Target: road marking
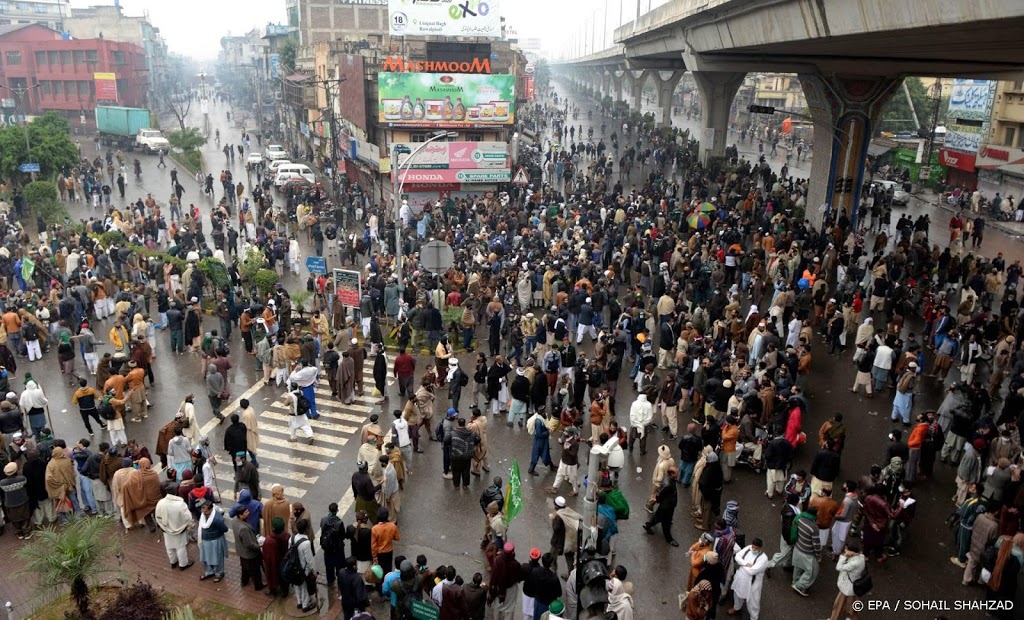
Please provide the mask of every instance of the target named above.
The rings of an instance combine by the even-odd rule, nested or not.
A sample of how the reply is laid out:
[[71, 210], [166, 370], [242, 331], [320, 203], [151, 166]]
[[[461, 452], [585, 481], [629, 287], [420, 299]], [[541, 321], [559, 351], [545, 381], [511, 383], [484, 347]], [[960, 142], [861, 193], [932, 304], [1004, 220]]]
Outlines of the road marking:
[[[277, 447], [286, 448], [330, 458], [337, 458], [338, 450], [307, 444], [305, 438], [301, 438], [295, 442], [274, 438], [261, 436], [261, 444], [265, 443]], [[346, 438], [341, 438], [331, 437], [331, 444], [344, 445], [348, 442]]]
[[299, 483], [312, 486], [317, 482], [319, 476], [306, 474], [293, 471], [287, 471], [282, 468], [276, 468], [281, 471], [275, 471], [275, 468], [263, 464], [259, 469], [261, 478], [261, 482], [264, 475], [290, 480], [295, 483]]
[[[322, 419], [326, 416], [322, 415], [320, 419], [316, 419], [310, 420], [310, 424], [315, 430], [320, 429], [329, 430], [348, 434], [352, 434], [359, 430], [357, 427], [338, 424]], [[264, 412], [264, 417], [286, 421], [289, 416], [287, 413], [279, 413], [269, 410]], [[287, 408], [275, 402], [271, 407], [287, 411]]]
[[283, 453], [265, 450], [261, 446], [257, 452], [257, 460], [270, 459], [274, 461], [280, 461], [290, 463], [297, 466], [321, 470], [326, 470], [330, 464], [329, 462], [310, 460], [297, 457], [293, 455], [287, 455]]

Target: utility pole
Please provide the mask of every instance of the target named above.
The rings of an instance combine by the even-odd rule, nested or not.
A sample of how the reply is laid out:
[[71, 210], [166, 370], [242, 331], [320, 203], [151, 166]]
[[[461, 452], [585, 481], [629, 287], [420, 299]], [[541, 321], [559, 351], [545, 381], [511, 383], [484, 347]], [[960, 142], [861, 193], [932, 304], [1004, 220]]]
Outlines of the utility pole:
[[201, 83], [200, 94], [201, 113], [203, 114], [204, 132], [208, 137], [210, 128], [209, 121], [209, 103], [207, 98], [206, 85], [206, 76], [205, 72], [201, 72], [200, 76]]

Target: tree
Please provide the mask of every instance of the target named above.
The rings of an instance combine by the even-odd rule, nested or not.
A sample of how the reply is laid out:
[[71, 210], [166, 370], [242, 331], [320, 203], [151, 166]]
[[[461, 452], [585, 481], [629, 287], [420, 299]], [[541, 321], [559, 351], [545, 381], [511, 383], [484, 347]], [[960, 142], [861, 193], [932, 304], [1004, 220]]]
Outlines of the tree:
[[24, 191], [25, 199], [31, 214], [41, 219], [47, 224], [64, 223], [69, 215], [64, 205], [58, 199], [58, 191], [55, 183], [50, 181], [35, 181], [26, 185]]
[[192, 98], [181, 94], [165, 96], [165, 103], [175, 116], [182, 131], [186, 130], [186, 126], [185, 121], [191, 108]]
[[288, 37], [281, 45], [278, 50], [279, 54], [279, 59], [280, 65], [284, 66], [289, 72], [294, 71], [295, 67], [297, 52], [297, 45], [294, 39]]
[[534, 74], [535, 83], [538, 88], [545, 88], [548, 84], [550, 80], [550, 67], [546, 59], [542, 58], [535, 63]]
[[[919, 77], [907, 77], [905, 81], [910, 94], [910, 103], [902, 87], [898, 88], [890, 100], [883, 106], [881, 118], [878, 127], [880, 131], [903, 132], [916, 132], [920, 129], [925, 129], [929, 134], [933, 122], [936, 102], [930, 89], [926, 87]], [[943, 124], [945, 117], [945, 107], [940, 100], [939, 105], [939, 124]], [[916, 111], [919, 126], [915, 126], [913, 119]], [[911, 109], [911, 101], [913, 105], [913, 113]]]
[[121, 539], [112, 532], [113, 520], [110, 516], [89, 517], [74, 517], [61, 529], [47, 528], [37, 532], [33, 541], [14, 553], [25, 565], [18, 573], [33, 574], [38, 579], [40, 589], [45, 592], [64, 585], [68, 585], [80, 617], [85, 620], [89, 620], [95, 617], [90, 607], [88, 578], [112, 571], [104, 568], [103, 563], [108, 557], [119, 553]]
[[167, 139], [171, 146], [185, 152], [196, 150], [207, 143], [208, 139], [202, 134], [198, 128], [188, 127], [181, 130], [172, 131], [168, 134]]
[[21, 173], [17, 170], [22, 163], [39, 163], [41, 176], [52, 177], [63, 170], [69, 169], [78, 163], [78, 148], [70, 138], [70, 128], [67, 120], [53, 112], [48, 112], [29, 123], [27, 130], [29, 147], [26, 146], [26, 128], [22, 126], [0, 128], [0, 177], [28, 183], [30, 173]]

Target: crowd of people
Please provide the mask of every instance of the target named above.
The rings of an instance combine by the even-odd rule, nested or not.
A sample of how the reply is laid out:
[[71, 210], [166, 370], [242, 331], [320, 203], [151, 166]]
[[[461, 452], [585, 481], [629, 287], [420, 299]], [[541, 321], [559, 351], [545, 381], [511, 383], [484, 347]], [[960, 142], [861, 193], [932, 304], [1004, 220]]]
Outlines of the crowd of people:
[[[204, 579], [223, 579], [230, 528], [244, 584], [277, 596], [294, 588], [297, 607], [317, 608], [318, 542], [328, 585], [338, 584], [346, 619], [368, 610], [375, 589], [400, 620], [411, 617], [414, 601], [438, 606], [441, 618], [513, 618], [633, 617], [633, 592], [626, 567], [616, 563], [616, 536], [630, 514], [619, 475], [634, 463], [653, 462], [642, 529], [676, 548], [673, 523], [683, 503], [700, 538], [688, 546], [679, 610], [690, 620], [713, 618], [720, 603], [758, 618], [764, 579], [778, 568], [792, 572], [791, 589], [802, 598], [816, 589], [822, 561], [834, 562], [838, 576], [832, 618], [858, 617], [853, 603], [872, 589], [868, 566], [900, 555], [917, 514], [916, 492], [948, 461], [956, 467], [955, 563], [966, 585], [982, 580], [990, 601], [1016, 601], [1023, 556], [1020, 426], [1024, 421], [1024, 329], [1017, 297], [1021, 261], [978, 256], [957, 241], [957, 225], [944, 251], [930, 236], [928, 217], [902, 217], [890, 232], [884, 196], [867, 193], [860, 214], [828, 213], [820, 226], [805, 215], [807, 181], [737, 154], [705, 167], [688, 132], [595, 112], [612, 133], [584, 139], [579, 107], [549, 89], [520, 116], [543, 134], [533, 186], [490, 197], [401, 206], [397, 219], [375, 209], [356, 191], [337, 201], [363, 230], [343, 231], [323, 223], [327, 198], [316, 186], [291, 193], [277, 206], [262, 185], [245, 197], [226, 179], [223, 200], [210, 212], [210, 247], [198, 207], [171, 214], [169, 225], [153, 197], [88, 221], [83, 231], [42, 228], [39, 242], [0, 252], [0, 277], [5, 278], [0, 349], [0, 430], [5, 436], [4, 510], [20, 536], [71, 513], [115, 514], [126, 528], [161, 528], [171, 566], [190, 567], [188, 544], [197, 542]], [[259, 414], [248, 400], [227, 412], [230, 345], [238, 330], [246, 364], [285, 391], [292, 440], [312, 441], [320, 376], [341, 403], [364, 393], [363, 366], [369, 363], [380, 408], [362, 428], [351, 485], [356, 521], [346, 528], [332, 503], [314, 535], [313, 518], [278, 485], [264, 501], [259, 482]], [[417, 457], [434, 441], [443, 455], [441, 479], [464, 491], [490, 472], [488, 428], [494, 423], [529, 460], [525, 475], [551, 477], [550, 546], [520, 562], [501, 477], [480, 496], [486, 569], [472, 574], [400, 555], [402, 498], [412, 484], [431, 484]], [[165, 329], [171, 354], [191, 354], [206, 385], [211, 415], [225, 421], [223, 450], [233, 469], [235, 504], [221, 495], [209, 438], [201, 434], [194, 395], [188, 395], [155, 439], [159, 465], [125, 425], [148, 417], [153, 357]], [[816, 355], [847, 363], [853, 391], [891, 400], [892, 430], [871, 471], [851, 472], [842, 467], [850, 410], [812, 411], [806, 394]], [[302, 229], [322, 256], [325, 236], [343, 263], [361, 265], [364, 294], [350, 317], [326, 278], [309, 276], [312, 316], [295, 320], [290, 292], [280, 282], [265, 296], [243, 286], [240, 264], [257, 259], [278, 272], [297, 271]], [[46, 418], [47, 395], [28, 373], [20, 396], [13, 383], [22, 354], [32, 363], [54, 347], [90, 438], [96, 423], [110, 435], [103, 442], [54, 440]], [[726, 486], [741, 465], [765, 472], [765, 496], [784, 498], [779, 537], [745, 532]], [[417, 247], [431, 237], [453, 246], [455, 263], [442, 277], [422, 271]], [[591, 523], [574, 506], [587, 460], [597, 459], [598, 479], [586, 489], [598, 507]], [[218, 291], [198, 262], [209, 256], [223, 263], [229, 285]], [[204, 330], [200, 300], [214, 295], [219, 329]], [[916, 402], [924, 390], [945, 389], [942, 407], [930, 412]], [[132, 248], [167, 244], [186, 268]], [[593, 546], [577, 548], [579, 530], [595, 530]], [[116, 228], [126, 239], [103, 246], [101, 235]], [[600, 561], [604, 571], [576, 570], [583, 558]], [[73, 366], [80, 355], [93, 380], [77, 377]], [[792, 465], [801, 453], [812, 462], [806, 471]], [[105, 343], [95, 337], [100, 324], [111, 325]], [[398, 400], [388, 391], [387, 376], [397, 379]], [[582, 597], [596, 583], [605, 595]]]

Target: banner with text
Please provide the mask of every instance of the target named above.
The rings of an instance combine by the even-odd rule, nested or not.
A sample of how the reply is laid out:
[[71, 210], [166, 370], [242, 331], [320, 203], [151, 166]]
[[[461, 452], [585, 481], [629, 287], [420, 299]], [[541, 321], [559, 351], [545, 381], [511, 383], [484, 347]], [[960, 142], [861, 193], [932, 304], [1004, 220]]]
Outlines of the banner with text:
[[455, 36], [501, 38], [502, 30], [499, 6], [501, 0], [389, 0], [389, 31], [392, 36]]
[[117, 102], [118, 98], [116, 74], [111, 72], [94, 72], [95, 90], [95, 100], [102, 101]]
[[454, 129], [473, 129], [514, 125], [515, 77], [510, 75], [416, 73], [380, 72], [378, 76], [379, 110], [378, 123], [392, 128], [403, 127]]
[[452, 183], [471, 184], [509, 182], [512, 173], [509, 168], [484, 170], [464, 169], [411, 170], [403, 168], [400, 172], [392, 168], [392, 175], [397, 175], [400, 181], [404, 183], [429, 184], [443, 184]]
[[977, 153], [984, 138], [988, 132], [988, 125], [997, 82], [988, 80], [962, 79], [955, 79], [952, 86], [947, 114], [947, 130], [944, 140], [944, 148], [972, 155]]
[[[508, 169], [508, 144], [504, 142], [434, 142], [425, 146], [413, 143], [397, 145], [409, 149], [407, 153], [398, 153], [398, 166], [413, 169], [444, 169]], [[421, 148], [410, 161], [410, 155], [419, 147]]]

